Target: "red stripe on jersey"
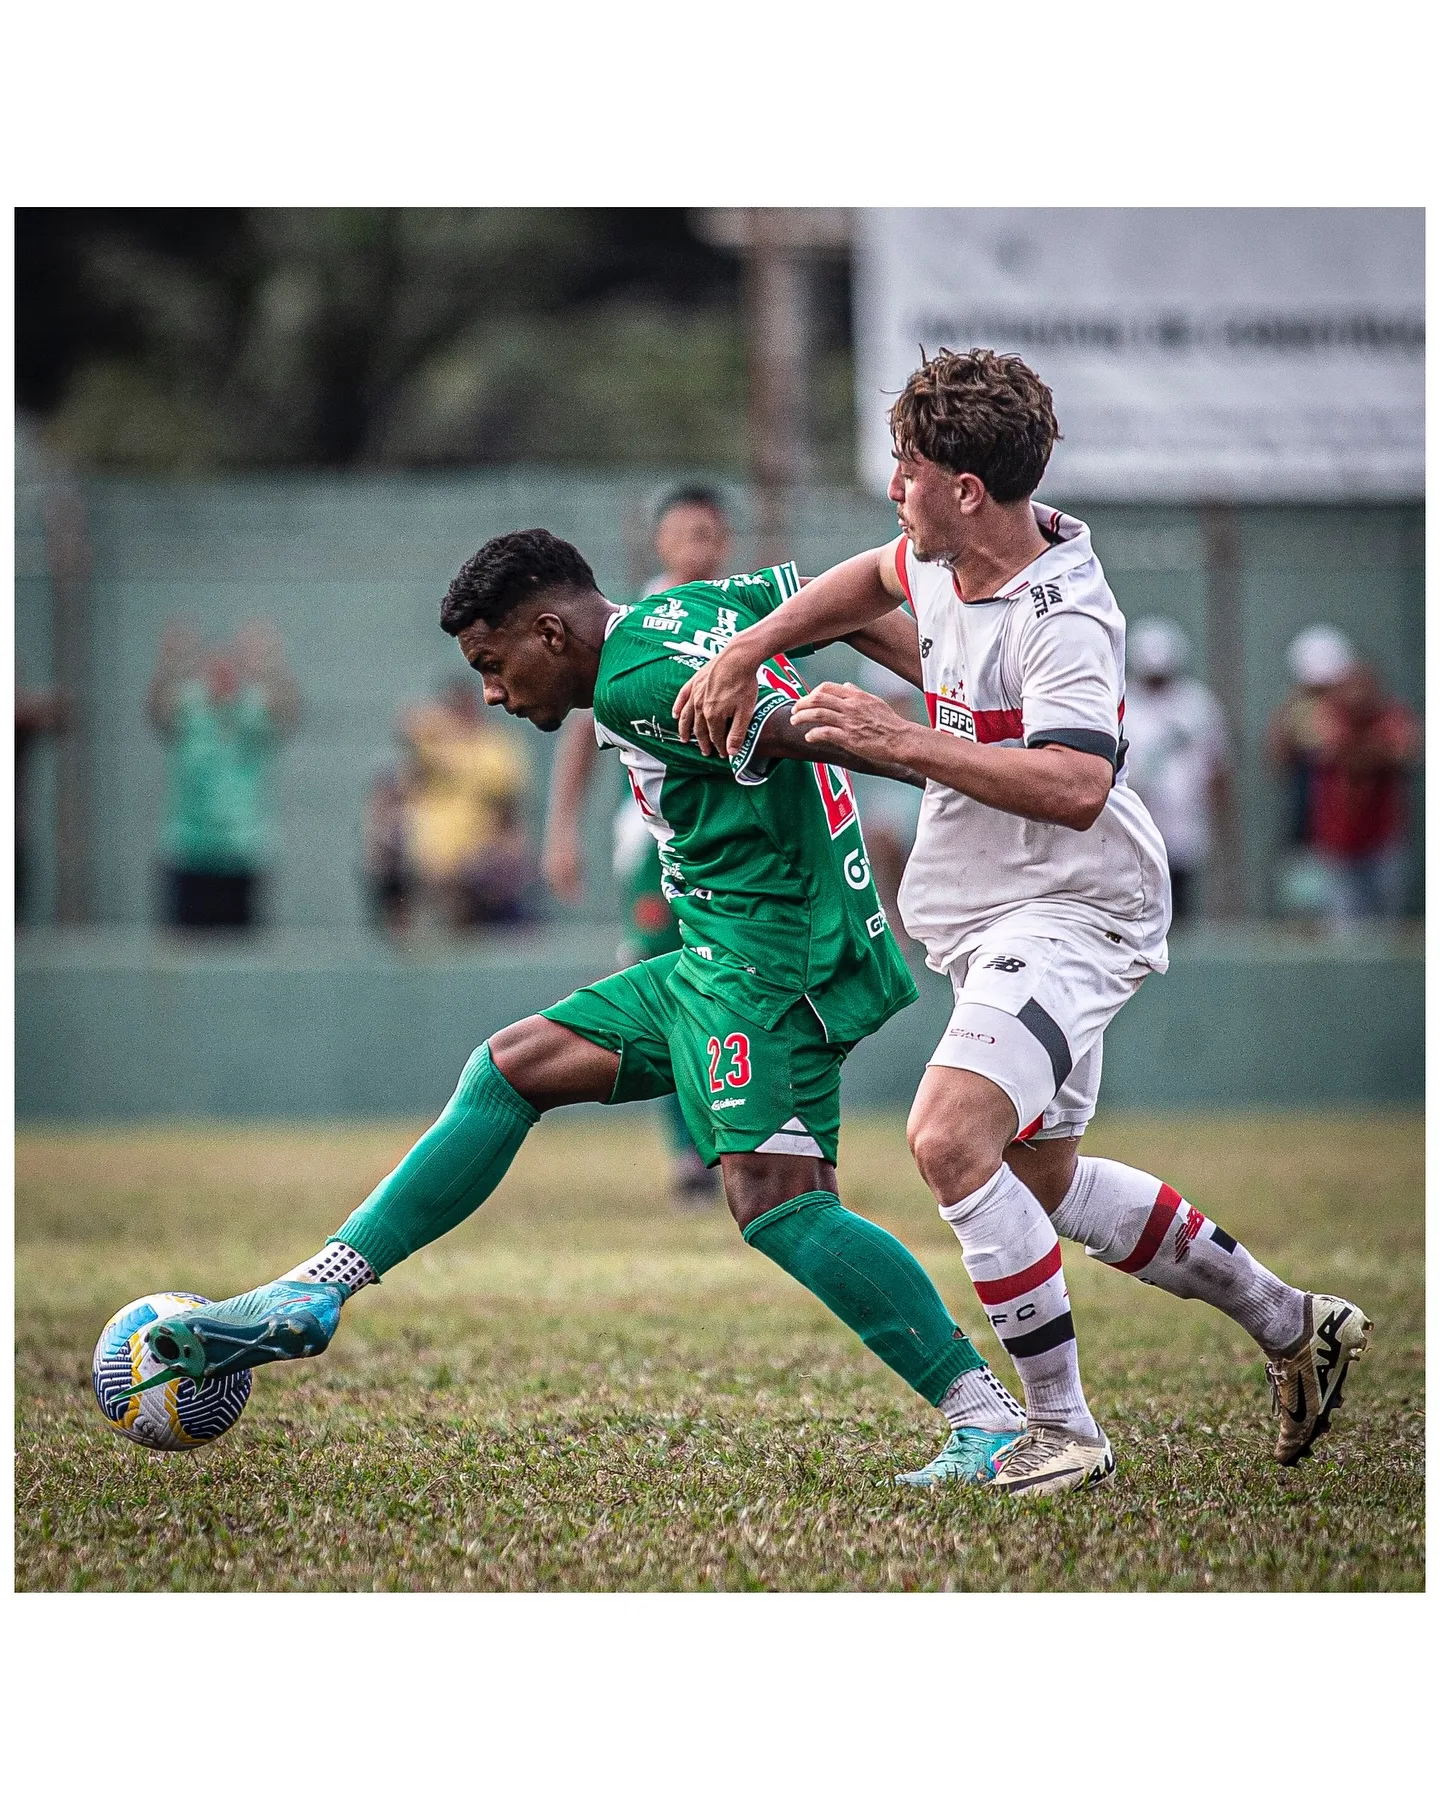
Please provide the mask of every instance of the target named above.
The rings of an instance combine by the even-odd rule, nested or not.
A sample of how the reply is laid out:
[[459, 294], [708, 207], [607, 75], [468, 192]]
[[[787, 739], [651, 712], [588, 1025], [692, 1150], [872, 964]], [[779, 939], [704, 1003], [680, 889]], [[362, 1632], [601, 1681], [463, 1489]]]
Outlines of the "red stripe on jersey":
[[1049, 1253], [1040, 1260], [1018, 1273], [993, 1281], [973, 1281], [974, 1289], [982, 1304], [989, 1305], [1004, 1302], [1019, 1296], [1041, 1285], [1061, 1271], [1062, 1262], [1060, 1245], [1058, 1240]]
[[935, 729], [937, 722], [937, 695], [926, 690], [924, 695], [931, 726]]
[[1167, 1184], [1162, 1183], [1150, 1215], [1133, 1251], [1123, 1260], [1110, 1264], [1120, 1271], [1136, 1273], [1150, 1262], [1158, 1250], [1183, 1200], [1180, 1194]]
[[1023, 715], [1020, 709], [1007, 710], [973, 710], [972, 714], [975, 726], [977, 743], [986, 743], [1016, 739], [1023, 737]]
[[1122, 697], [1119, 703], [1118, 710], [1118, 720], [1123, 723], [1125, 712], [1125, 699]]
[[1017, 1142], [1026, 1142], [1040, 1130], [1043, 1122], [1043, 1112], [1021, 1131], [1017, 1135], [1013, 1140]]
[[657, 818], [658, 814], [650, 806], [645, 798], [643, 790], [633, 771], [627, 767], [626, 773], [635, 802], [644, 817], [652, 819]]
[[914, 603], [906, 567], [906, 556], [908, 539], [902, 537], [896, 544], [894, 561], [897, 577], [907, 600], [913, 607]]

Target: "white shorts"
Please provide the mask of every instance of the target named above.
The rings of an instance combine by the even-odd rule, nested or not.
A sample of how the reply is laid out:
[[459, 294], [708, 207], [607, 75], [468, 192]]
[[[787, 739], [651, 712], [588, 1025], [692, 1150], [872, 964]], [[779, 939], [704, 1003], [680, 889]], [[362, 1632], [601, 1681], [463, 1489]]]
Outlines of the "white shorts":
[[1060, 934], [1053, 920], [1037, 920], [1019, 912], [992, 928], [949, 970], [957, 1001], [949, 1025], [928, 1064], [977, 1072], [1001, 1088], [1015, 1105], [1020, 1140], [1078, 1137], [1094, 1115], [1101, 1077], [1104, 1029], [1140, 985], [1147, 970], [1131, 949], [1099, 928], [1079, 925]]

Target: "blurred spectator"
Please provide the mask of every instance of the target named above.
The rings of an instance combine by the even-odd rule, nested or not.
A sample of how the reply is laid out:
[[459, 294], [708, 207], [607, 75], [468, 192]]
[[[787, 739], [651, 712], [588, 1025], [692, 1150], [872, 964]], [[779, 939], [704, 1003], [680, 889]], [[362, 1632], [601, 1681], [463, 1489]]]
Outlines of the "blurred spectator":
[[1287, 781], [1283, 839], [1291, 854], [1282, 878], [1282, 904], [1289, 888], [1297, 902], [1284, 908], [1303, 911], [1317, 908], [1305, 902], [1306, 888], [1317, 889], [1318, 870], [1307, 867], [1312, 846], [1312, 789], [1322, 729], [1321, 710], [1325, 698], [1358, 662], [1352, 644], [1343, 633], [1328, 625], [1316, 625], [1298, 634], [1289, 645], [1286, 660], [1295, 687], [1269, 720], [1267, 750], [1270, 757]]
[[1183, 923], [1196, 915], [1198, 877], [1210, 856], [1214, 827], [1232, 804], [1227, 724], [1218, 700], [1204, 684], [1183, 674], [1190, 657], [1190, 642], [1181, 628], [1169, 619], [1156, 617], [1140, 620], [1128, 634], [1124, 734], [1128, 747], [1125, 765], [1128, 782], [1147, 806], [1165, 844], [1171, 872], [1174, 921]]
[[478, 682], [461, 678], [447, 685], [439, 702], [413, 709], [402, 718], [399, 733], [408, 753], [406, 769], [387, 786], [379, 781], [372, 790], [367, 822], [372, 840], [372, 891], [383, 892], [388, 921], [402, 928], [417, 907], [456, 930], [524, 921], [528, 915], [527, 897], [538, 867], [522, 812], [530, 781], [528, 760], [518, 742], [487, 718]]
[[[1373, 669], [1358, 660], [1343, 636], [1320, 629], [1297, 638], [1289, 656], [1298, 687], [1271, 721], [1270, 753], [1292, 780], [1290, 829], [1311, 879], [1311, 889], [1298, 895], [1309, 903], [1290, 907], [1318, 913], [1342, 930], [1364, 919], [1397, 918], [1402, 910], [1407, 826], [1406, 786], [1408, 775], [1419, 762], [1423, 741], [1420, 721], [1404, 703], [1386, 696]], [[1290, 898], [1296, 896], [1292, 869]]]
[[407, 859], [407, 794], [404, 775], [397, 769], [385, 768], [376, 773], [367, 792], [363, 824], [363, 853], [367, 893], [372, 921], [397, 935], [409, 927], [411, 882]]
[[18, 926], [22, 922], [28, 875], [26, 781], [30, 753], [42, 736], [63, 730], [65, 721], [63, 700], [55, 691], [26, 691], [17, 686], [15, 701], [15, 804], [14, 830], [15, 852], [15, 921]]
[[284, 665], [279, 636], [271, 625], [257, 620], [242, 628], [227, 648], [206, 655], [194, 630], [174, 621], [166, 628], [148, 698], [149, 718], [168, 748], [168, 787], [161, 838], [165, 921], [180, 929], [249, 928], [259, 920], [262, 879], [275, 845], [268, 780], [279, 744], [299, 723], [298, 686]]

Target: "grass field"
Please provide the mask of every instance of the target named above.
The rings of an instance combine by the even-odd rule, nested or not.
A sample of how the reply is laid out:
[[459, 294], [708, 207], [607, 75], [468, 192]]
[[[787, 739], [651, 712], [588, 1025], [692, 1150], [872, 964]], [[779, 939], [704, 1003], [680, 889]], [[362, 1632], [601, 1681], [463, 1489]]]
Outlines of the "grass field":
[[[221, 1297], [270, 1276], [312, 1249], [411, 1141], [409, 1127], [20, 1134], [17, 1143], [17, 1586], [22, 1589], [1418, 1589], [1423, 1583], [1423, 1122], [1409, 1116], [1111, 1119], [1092, 1129], [1088, 1148], [1160, 1171], [1286, 1277], [1359, 1300], [1378, 1322], [1375, 1345], [1353, 1374], [1335, 1428], [1308, 1464], [1277, 1470], [1261, 1355], [1235, 1327], [1197, 1303], [1182, 1304], [1066, 1251], [1088, 1392], [1118, 1451], [1120, 1478], [1098, 1494], [1029, 1506], [970, 1490], [897, 1490], [891, 1474], [927, 1459], [944, 1434], [934, 1414], [772, 1264], [744, 1246], [725, 1214], [678, 1215], [664, 1205], [658, 1138], [625, 1118], [550, 1120], [535, 1133], [500, 1192], [469, 1222], [350, 1306], [335, 1345], [320, 1362], [259, 1373], [245, 1418], [213, 1449], [156, 1456], [108, 1435], [89, 1390], [89, 1357], [101, 1323], [127, 1299], [175, 1285]], [[861, 1120], [847, 1127], [840, 1168], [845, 1199], [899, 1233], [924, 1259], [957, 1314], [1010, 1379], [966, 1282], [957, 1247], [909, 1165], [899, 1120]]]

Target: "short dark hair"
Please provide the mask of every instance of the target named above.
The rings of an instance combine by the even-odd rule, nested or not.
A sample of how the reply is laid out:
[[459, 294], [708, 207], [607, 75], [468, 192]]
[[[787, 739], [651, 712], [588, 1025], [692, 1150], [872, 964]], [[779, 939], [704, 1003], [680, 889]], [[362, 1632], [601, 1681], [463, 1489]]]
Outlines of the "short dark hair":
[[924, 358], [891, 408], [890, 423], [896, 447], [902, 455], [914, 453], [957, 474], [969, 472], [981, 480], [990, 496], [1002, 505], [1026, 498], [1039, 486], [1055, 442], [1061, 438], [1049, 389], [1019, 356], [981, 349], [959, 352], [942, 348], [932, 357]]
[[443, 630], [455, 637], [476, 621], [492, 626], [499, 625], [522, 604], [544, 590], [566, 588], [582, 591], [599, 591], [590, 565], [574, 546], [540, 527], [500, 535], [489, 540], [458, 570], [441, 605], [440, 623]]
[[696, 506], [708, 509], [722, 521], [728, 524], [729, 520], [728, 510], [721, 495], [716, 489], [700, 484], [681, 485], [666, 493], [656, 507], [654, 514], [656, 526], [672, 511], [683, 506]]

